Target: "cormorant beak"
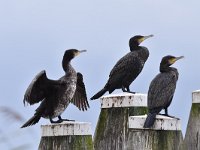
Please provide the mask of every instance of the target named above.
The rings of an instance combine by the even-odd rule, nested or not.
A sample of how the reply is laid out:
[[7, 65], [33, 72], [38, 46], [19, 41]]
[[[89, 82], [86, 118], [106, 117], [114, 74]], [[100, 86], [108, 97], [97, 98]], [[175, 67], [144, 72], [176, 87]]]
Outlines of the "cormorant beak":
[[144, 36], [138, 40], [139, 44], [143, 42], [145, 40], [151, 37], [153, 37], [152, 33], [151, 35], [145, 36]]
[[185, 57], [183, 56], [179, 56], [181, 57], [176, 57], [171, 59], [170, 62], [170, 64], [174, 64], [176, 61], [181, 59]]
[[78, 50], [75, 54], [75, 56], [78, 56], [80, 53], [88, 51], [86, 50]]
[[79, 53], [86, 52], [88, 50], [80, 50]]

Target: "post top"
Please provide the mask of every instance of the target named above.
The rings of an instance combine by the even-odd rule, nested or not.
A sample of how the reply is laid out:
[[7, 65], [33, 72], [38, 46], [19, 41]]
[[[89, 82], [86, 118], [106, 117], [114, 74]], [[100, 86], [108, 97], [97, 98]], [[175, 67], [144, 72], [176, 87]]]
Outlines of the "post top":
[[125, 93], [111, 94], [107, 95], [100, 98], [101, 106], [101, 108], [105, 108], [118, 107], [147, 107], [147, 96], [146, 94], [136, 93], [135, 94], [124, 92]]
[[[161, 115], [156, 115], [156, 120], [152, 128], [148, 128], [146, 129], [159, 130], [181, 130], [181, 124], [180, 119], [173, 118]], [[144, 123], [146, 119], [147, 115], [142, 115], [140, 116], [130, 116], [129, 119], [129, 128], [138, 129], [142, 129], [146, 130], [143, 127]]]
[[59, 136], [76, 135], [90, 135], [92, 134], [91, 127], [91, 123], [85, 122], [66, 121], [65, 121], [61, 123], [60, 123], [44, 125], [41, 125], [42, 133], [42, 137], [47, 136]]
[[195, 90], [197, 91], [193, 91], [192, 94], [192, 103], [200, 103], [200, 90]]
[[196, 93], [200, 92], [200, 90], [196, 90], [191, 93]]

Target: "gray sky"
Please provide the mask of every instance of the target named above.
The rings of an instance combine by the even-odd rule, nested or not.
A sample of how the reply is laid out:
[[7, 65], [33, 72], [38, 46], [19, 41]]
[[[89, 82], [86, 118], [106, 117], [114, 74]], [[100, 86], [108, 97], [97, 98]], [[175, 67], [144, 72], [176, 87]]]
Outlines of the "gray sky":
[[[140, 76], [135, 80], [131, 86], [131, 90], [143, 93], [147, 93], [149, 84], [158, 71], [160, 61], [163, 56], [169, 54], [177, 56], [184, 55], [186, 58], [173, 65], [179, 69], [179, 79], [175, 95], [172, 103], [169, 109], [169, 114], [176, 116], [181, 118], [183, 132], [185, 132], [191, 105], [191, 92], [200, 88], [200, 79], [199, 62], [200, 48], [199, 44], [200, 26], [199, 16], [200, 12], [200, 2], [196, 0], [188, 1], [184, 0], [180, 1], [166, 0], [142, 0], [138, 1], [132, 0], [106, 0], [96, 1], [88, 0], [71, 2], [64, 0], [55, 1], [51, 0], [36, 0], [32, 1], [20, 0], [2, 0], [0, 3], [0, 16], [1, 20], [0, 27], [0, 50], [1, 54], [0, 65], [1, 70], [0, 91], [0, 105], [7, 106], [22, 114], [27, 121], [33, 114], [35, 109], [38, 105], [29, 107], [24, 107], [22, 102], [24, 93], [27, 87], [35, 75], [45, 68], [48, 78], [57, 79], [64, 74], [61, 64], [64, 51], [70, 48], [85, 49], [89, 50], [72, 61], [75, 69], [83, 74], [87, 90], [88, 99], [104, 86], [108, 78], [109, 73], [116, 61], [129, 51], [128, 42], [131, 37], [137, 34], [145, 35], [154, 34], [154, 37], [141, 44], [150, 50], [150, 56]], [[100, 109], [100, 104], [98, 100], [89, 102], [91, 107], [88, 112], [80, 112], [78, 109], [71, 105], [62, 116], [79, 121], [92, 122], [94, 132]], [[37, 148], [40, 138], [40, 124], [49, 123], [49, 120], [42, 119], [38, 124], [22, 131], [18, 129], [22, 123], [9, 126], [15, 131], [19, 133], [24, 132], [33, 132], [35, 137], [27, 136], [21, 136], [24, 142], [30, 143], [34, 141], [33, 149]], [[3, 128], [8, 126], [5, 117], [2, 124]], [[114, 93], [121, 92], [120, 90], [116, 90]], [[16, 145], [15, 140], [11, 144]]]

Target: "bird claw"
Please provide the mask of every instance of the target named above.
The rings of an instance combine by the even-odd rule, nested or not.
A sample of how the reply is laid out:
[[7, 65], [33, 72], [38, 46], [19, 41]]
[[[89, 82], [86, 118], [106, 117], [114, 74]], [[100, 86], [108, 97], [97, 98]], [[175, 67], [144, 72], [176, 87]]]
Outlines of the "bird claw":
[[75, 122], [75, 120], [63, 119], [61, 120], [64, 121], [71, 121]]
[[124, 91], [128, 93], [136, 94], [136, 92], [128, 91]]
[[181, 119], [179, 118], [177, 118], [177, 117], [166, 114], [158, 114], [161, 115], [172, 118], [179, 120]]

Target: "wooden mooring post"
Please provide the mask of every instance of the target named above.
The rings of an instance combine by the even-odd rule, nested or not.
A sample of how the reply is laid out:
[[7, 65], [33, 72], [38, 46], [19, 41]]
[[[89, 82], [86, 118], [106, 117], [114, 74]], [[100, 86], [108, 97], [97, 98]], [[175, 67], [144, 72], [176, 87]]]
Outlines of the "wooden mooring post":
[[128, 124], [129, 116], [134, 115], [142, 115], [147, 113], [147, 96], [148, 95], [144, 94], [119, 93], [121, 94], [113, 94], [106, 96], [105, 96], [100, 99], [101, 103], [101, 110], [96, 128], [94, 136], [94, 146], [95, 150], [123, 150], [126, 146], [126, 141], [128, 130]]
[[93, 150], [92, 134], [91, 129], [91, 125], [90, 123], [80, 122], [65, 122], [58, 124], [42, 125], [41, 127], [42, 131], [42, 135], [41, 139], [38, 150]]
[[147, 110], [147, 98], [146, 94], [138, 94], [123, 93], [121, 94], [111, 95], [105, 96], [101, 98], [101, 110], [94, 137], [94, 146], [95, 150], [183, 150], [182, 143], [183, 143], [183, 139], [180, 124], [180, 120], [172, 118], [161, 116], [157, 116], [155, 124], [152, 129], [143, 129], [143, 125], [146, 118]]
[[188, 150], [200, 150], [200, 90], [196, 91], [195, 90], [192, 94], [192, 106], [190, 112], [189, 120], [188, 123], [185, 137], [184, 142]]

